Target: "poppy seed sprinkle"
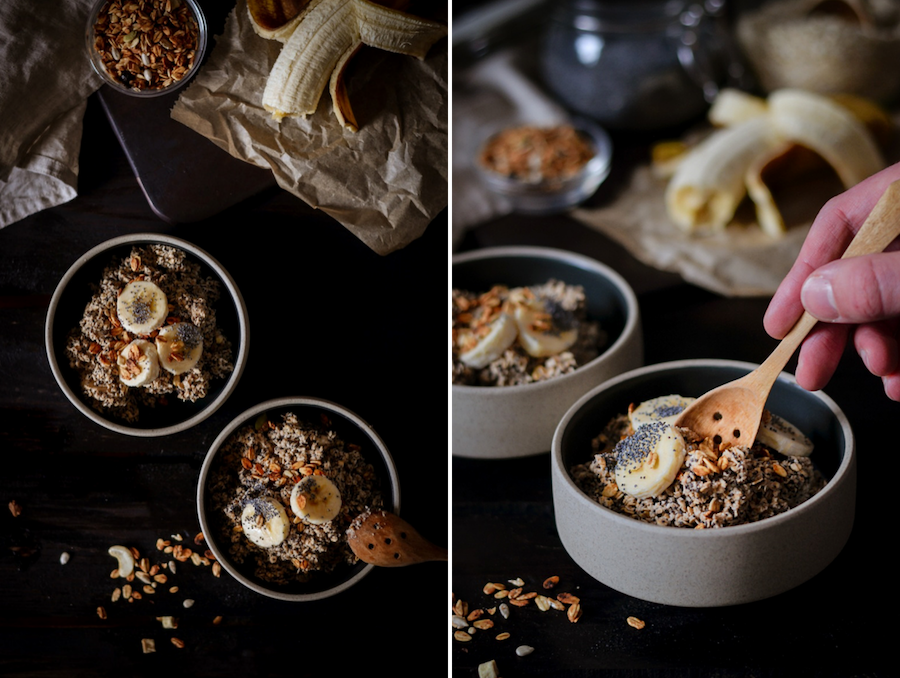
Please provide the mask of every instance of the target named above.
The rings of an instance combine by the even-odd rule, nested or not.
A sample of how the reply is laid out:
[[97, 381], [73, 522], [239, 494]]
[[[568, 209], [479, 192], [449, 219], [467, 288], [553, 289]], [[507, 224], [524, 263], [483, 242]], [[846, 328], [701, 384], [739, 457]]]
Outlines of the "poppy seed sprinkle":
[[632, 434], [623, 439], [616, 444], [614, 451], [617, 466], [622, 466], [623, 470], [631, 471], [641, 466], [649, 455], [656, 447], [662, 438], [664, 431], [668, 426], [667, 422], [660, 421], [649, 423], [640, 427]]

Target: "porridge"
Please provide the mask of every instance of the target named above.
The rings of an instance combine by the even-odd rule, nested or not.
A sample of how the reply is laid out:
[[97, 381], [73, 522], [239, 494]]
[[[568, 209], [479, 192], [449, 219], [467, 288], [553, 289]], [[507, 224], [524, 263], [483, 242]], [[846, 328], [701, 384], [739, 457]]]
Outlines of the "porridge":
[[114, 261], [105, 269], [77, 327], [73, 328], [68, 336], [65, 350], [69, 365], [79, 373], [82, 390], [97, 411], [130, 422], [138, 421], [141, 408], [164, 406], [172, 399], [194, 402], [206, 397], [214, 380], [226, 378], [234, 369], [231, 342], [219, 331], [214, 304], [220, 297], [219, 282], [203, 276], [199, 264], [190, 260], [182, 250], [166, 245], [134, 246], [129, 255]]
[[359, 446], [341, 440], [324, 414], [318, 422], [300, 420], [294, 413], [287, 413], [277, 422], [265, 416], [237, 430], [222, 446], [209, 476], [212, 518], [217, 538], [234, 561], [249, 566], [257, 579], [276, 584], [305, 581], [315, 572], [329, 572], [340, 566], [351, 565], [359, 561], [347, 543], [346, 532], [353, 519], [367, 509], [381, 508], [383, 502], [374, 468], [364, 458]]
[[808, 457], [814, 446], [795, 426], [767, 411], [753, 446], [721, 447], [712, 441], [700, 439], [689, 430], [672, 426], [680, 411], [693, 399], [672, 395], [649, 400], [613, 418], [592, 441], [593, 459], [572, 469], [571, 474], [576, 485], [601, 505], [644, 522], [687, 528], [712, 528], [749, 523], [785, 512], [810, 498], [824, 487], [826, 480]]
[[607, 338], [599, 323], [588, 319], [586, 313], [586, 300], [583, 288], [555, 280], [540, 285], [514, 288], [498, 285], [483, 293], [453, 289], [452, 297], [452, 384], [483, 386], [510, 386], [542, 381], [571, 372], [599, 355]]

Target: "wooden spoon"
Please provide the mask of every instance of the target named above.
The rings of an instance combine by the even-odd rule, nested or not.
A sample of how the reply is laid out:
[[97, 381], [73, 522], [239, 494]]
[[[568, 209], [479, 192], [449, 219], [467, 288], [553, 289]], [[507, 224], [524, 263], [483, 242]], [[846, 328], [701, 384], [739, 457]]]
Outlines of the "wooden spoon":
[[426, 540], [407, 522], [395, 514], [380, 509], [366, 510], [352, 522], [347, 532], [349, 545], [358, 558], [364, 562], [383, 567], [399, 567], [429, 561], [448, 561], [448, 549], [439, 547]]
[[[699, 398], [683, 411], [675, 422], [676, 426], [688, 428], [699, 435], [725, 445], [751, 445], [755, 440], [769, 393], [779, 375], [800, 344], [818, 321], [805, 311], [800, 319], [769, 356], [758, 368], [743, 377], [713, 389]], [[846, 258], [883, 251], [900, 233], [900, 179], [890, 184], [842, 256]]]

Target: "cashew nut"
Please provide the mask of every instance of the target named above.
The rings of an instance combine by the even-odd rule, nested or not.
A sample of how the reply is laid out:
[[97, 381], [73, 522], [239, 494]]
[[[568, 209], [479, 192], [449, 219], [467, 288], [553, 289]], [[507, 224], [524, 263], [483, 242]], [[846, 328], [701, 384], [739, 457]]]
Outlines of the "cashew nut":
[[135, 563], [133, 554], [129, 548], [121, 545], [115, 545], [108, 548], [108, 553], [118, 561], [118, 573], [120, 577], [127, 577], [133, 573]]

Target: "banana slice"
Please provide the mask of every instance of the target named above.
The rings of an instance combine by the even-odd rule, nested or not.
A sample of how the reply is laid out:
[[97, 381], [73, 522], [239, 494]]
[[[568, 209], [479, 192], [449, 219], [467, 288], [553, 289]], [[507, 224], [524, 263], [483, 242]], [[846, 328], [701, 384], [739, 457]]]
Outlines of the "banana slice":
[[325, 476], [312, 475], [306, 477], [293, 487], [290, 501], [293, 512], [305, 522], [316, 525], [322, 524], [330, 521], [339, 515], [342, 503], [340, 493], [335, 483]]
[[518, 334], [518, 326], [514, 318], [509, 313], [501, 313], [491, 323], [489, 332], [474, 347], [460, 355], [460, 360], [466, 365], [475, 369], [482, 369], [502, 355], [515, 341]]
[[620, 490], [639, 499], [657, 496], [671, 485], [682, 466], [686, 453], [686, 445], [681, 433], [673, 426], [664, 421], [656, 421], [641, 426], [631, 435], [620, 441], [615, 447], [616, 461], [615, 473], [616, 483]]
[[135, 339], [118, 353], [117, 362], [120, 380], [129, 387], [139, 387], [150, 383], [158, 377], [160, 370], [158, 353], [156, 347], [152, 342], [142, 339]]
[[124, 328], [132, 334], [145, 336], [162, 326], [168, 315], [168, 303], [165, 293], [155, 284], [146, 280], [136, 280], [128, 283], [119, 295], [117, 301], [117, 315]]
[[761, 424], [757, 434], [756, 441], [765, 445], [787, 456], [808, 456], [813, 452], [813, 442], [795, 426], [781, 417], [770, 413], [770, 417]]
[[267, 548], [279, 545], [287, 537], [290, 527], [290, 520], [282, 503], [273, 497], [265, 496], [250, 500], [245, 506], [241, 515], [241, 524], [244, 535], [252, 542], [260, 547]]
[[555, 304], [536, 298], [525, 298], [515, 303], [514, 317], [518, 328], [519, 340], [524, 349], [533, 357], [545, 357], [557, 355], [569, 349], [576, 341], [578, 337], [577, 322], [572, 313]]
[[641, 402], [637, 407], [630, 407], [628, 414], [632, 427], [635, 431], [641, 426], [655, 422], [662, 421], [669, 424], [673, 424], [683, 410], [696, 399], [673, 394], [655, 398]]
[[203, 352], [203, 338], [200, 329], [191, 323], [183, 322], [168, 325], [161, 329], [156, 338], [156, 348], [161, 366], [172, 374], [181, 374], [190, 370], [197, 364]]

